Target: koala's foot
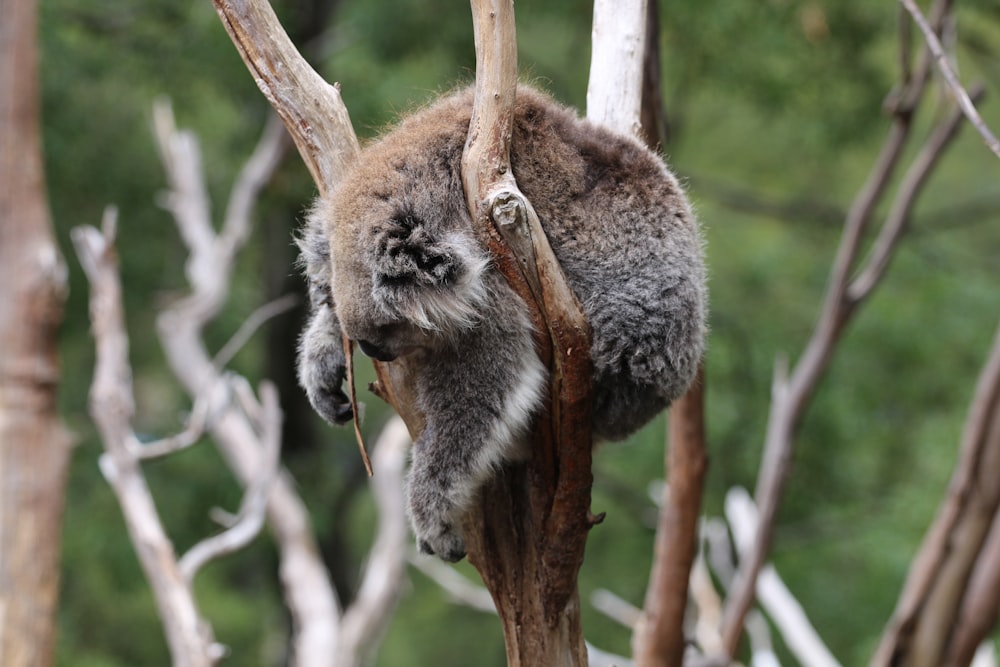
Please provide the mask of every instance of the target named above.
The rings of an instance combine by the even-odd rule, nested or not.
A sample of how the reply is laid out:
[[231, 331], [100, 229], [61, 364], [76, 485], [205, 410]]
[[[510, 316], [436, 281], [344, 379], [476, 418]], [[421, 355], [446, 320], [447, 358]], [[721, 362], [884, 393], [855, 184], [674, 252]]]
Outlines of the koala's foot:
[[466, 552], [464, 539], [458, 524], [459, 510], [449, 498], [442, 481], [422, 472], [418, 463], [411, 471], [407, 487], [407, 508], [420, 552], [426, 554], [435, 555], [448, 562], [456, 562], [465, 557]]
[[464, 539], [460, 531], [454, 526], [446, 524], [440, 524], [435, 534], [425, 534], [421, 537], [418, 531], [417, 542], [419, 551], [424, 554], [435, 555], [447, 562], [457, 562], [463, 559], [466, 555]]

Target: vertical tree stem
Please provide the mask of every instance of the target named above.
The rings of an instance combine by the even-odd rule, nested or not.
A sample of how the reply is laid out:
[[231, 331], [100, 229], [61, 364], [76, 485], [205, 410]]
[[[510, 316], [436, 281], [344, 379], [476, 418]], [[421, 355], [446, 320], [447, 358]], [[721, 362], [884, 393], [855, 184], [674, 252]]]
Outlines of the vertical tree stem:
[[53, 239], [46, 200], [40, 136], [37, 52], [38, 6], [37, 0], [0, 0], [0, 265], [0, 491], [0, 663], [6, 667], [46, 667], [53, 659], [55, 615], [59, 577], [60, 527], [64, 501], [66, 471], [70, 450], [67, 436], [56, 415], [57, 362], [55, 333], [62, 316], [66, 280], [65, 266]]

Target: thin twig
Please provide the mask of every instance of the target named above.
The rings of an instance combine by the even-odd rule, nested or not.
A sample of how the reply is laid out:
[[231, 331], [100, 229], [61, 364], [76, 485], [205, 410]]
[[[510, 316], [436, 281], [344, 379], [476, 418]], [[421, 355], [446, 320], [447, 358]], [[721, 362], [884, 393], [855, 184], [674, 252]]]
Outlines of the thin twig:
[[1000, 142], [987, 126], [978, 112], [973, 101], [970, 96], [961, 84], [937, 36], [913, 0], [900, 0], [901, 4], [911, 15], [922, 32], [939, 69], [965, 115], [982, 137], [988, 148], [1000, 158]]
[[300, 297], [296, 294], [287, 294], [261, 306], [242, 322], [239, 328], [216, 354], [212, 361], [213, 365], [220, 370], [226, 366], [240, 349], [246, 344], [256, 331], [266, 322], [292, 309], [300, 303]]
[[130, 424], [134, 414], [131, 368], [128, 359], [128, 337], [125, 329], [120, 276], [114, 245], [117, 213], [110, 207], [105, 213], [101, 232], [91, 227], [76, 227], [72, 234], [74, 244], [91, 286], [91, 319], [97, 350], [97, 355], [90, 397], [92, 415], [99, 429], [106, 451], [99, 460], [100, 468], [116, 496], [125, 519], [125, 524], [146, 577], [150, 584], [164, 628], [173, 664], [179, 667], [209, 667], [221, 657], [222, 651], [214, 639], [211, 627], [201, 616], [191, 588], [180, 572], [173, 546], [164, 529], [138, 461], [128, 443], [136, 438]]
[[[956, 108], [947, 117], [938, 123], [903, 177], [886, 219], [874, 243], [868, 260], [848, 287], [846, 294], [853, 304], [867, 297], [885, 273], [895, 249], [908, 225], [912, 209], [930, 174], [960, 128], [962, 112]], [[978, 98], [985, 92], [980, 88], [973, 93]]]
[[209, 422], [209, 410], [211, 405], [219, 401], [213, 394], [216, 390], [227, 391], [225, 387], [213, 386], [195, 399], [187, 425], [182, 431], [171, 436], [148, 442], [141, 442], [137, 439], [130, 439], [127, 444], [132, 454], [141, 460], [145, 460], [162, 457], [187, 448], [196, 443], [204, 434]]
[[263, 411], [265, 415], [260, 441], [265, 451], [260, 460], [261, 467], [255, 480], [248, 484], [235, 522], [223, 532], [201, 541], [191, 548], [179, 561], [180, 571], [188, 582], [192, 582], [198, 571], [210, 561], [235, 552], [247, 545], [259, 534], [265, 519], [267, 498], [280, 471], [281, 413], [275, 387], [268, 381], [261, 385], [260, 391]]

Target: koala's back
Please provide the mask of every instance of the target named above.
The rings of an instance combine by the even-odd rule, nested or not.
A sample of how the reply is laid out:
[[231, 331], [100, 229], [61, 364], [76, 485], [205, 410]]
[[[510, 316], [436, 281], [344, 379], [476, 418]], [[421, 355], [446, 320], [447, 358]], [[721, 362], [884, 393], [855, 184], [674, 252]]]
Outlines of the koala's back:
[[[583, 120], [534, 89], [523, 85], [518, 88], [511, 160], [516, 181], [535, 208], [556, 255], [591, 324], [596, 396], [594, 432], [613, 440], [630, 434], [687, 389], [703, 352], [707, 299], [700, 232], [680, 185], [658, 157], [638, 142]], [[473, 90], [467, 89], [445, 97], [405, 119], [398, 127], [365, 150], [368, 158], [352, 177], [347, 189], [368, 188], [370, 205], [401, 198], [412, 208], [445, 211], [437, 223], [445, 227], [470, 226], [460, 174], [462, 154], [472, 110]], [[385, 178], [384, 164], [393, 166], [391, 178]], [[357, 201], [357, 190], [347, 196]]]

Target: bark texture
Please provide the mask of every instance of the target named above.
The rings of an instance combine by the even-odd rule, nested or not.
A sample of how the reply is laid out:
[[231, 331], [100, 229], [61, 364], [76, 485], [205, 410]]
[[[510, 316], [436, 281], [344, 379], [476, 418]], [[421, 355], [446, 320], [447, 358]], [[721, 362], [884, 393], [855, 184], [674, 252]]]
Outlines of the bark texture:
[[44, 667], [52, 663], [61, 520], [69, 448], [67, 436], [56, 415], [56, 388], [59, 373], [56, 352], [56, 330], [62, 316], [65, 290], [65, 267], [54, 242], [45, 194], [39, 125], [39, 99], [37, 75], [37, 4], [35, 0], [0, 0], [0, 129], [0, 664], [11, 667]]

